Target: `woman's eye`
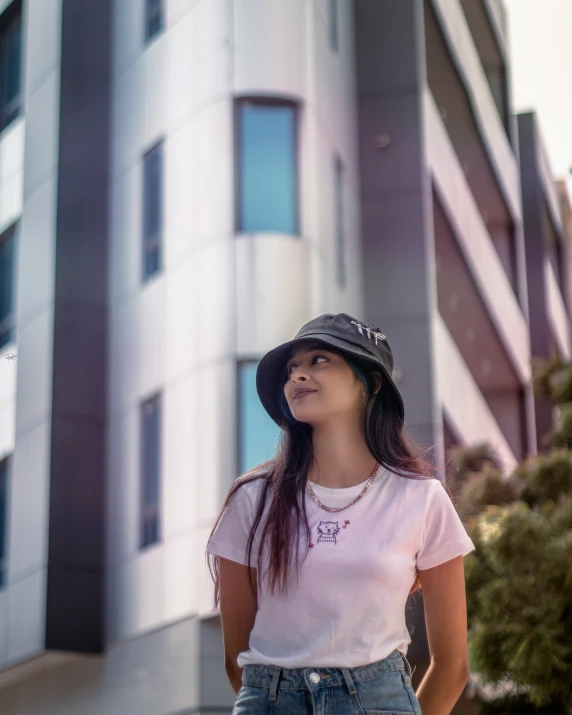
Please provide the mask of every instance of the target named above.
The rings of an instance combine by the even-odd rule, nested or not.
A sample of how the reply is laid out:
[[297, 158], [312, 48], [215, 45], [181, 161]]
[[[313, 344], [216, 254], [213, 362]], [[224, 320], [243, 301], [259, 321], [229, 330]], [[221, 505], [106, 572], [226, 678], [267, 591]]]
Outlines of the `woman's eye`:
[[[328, 360], [327, 359], [325, 356], [321, 355], [315, 355], [312, 359], [312, 364], [316, 359], [320, 358], [324, 360]], [[295, 364], [288, 366], [287, 370], [286, 371], [288, 376], [290, 374], [291, 368], [295, 366]]]

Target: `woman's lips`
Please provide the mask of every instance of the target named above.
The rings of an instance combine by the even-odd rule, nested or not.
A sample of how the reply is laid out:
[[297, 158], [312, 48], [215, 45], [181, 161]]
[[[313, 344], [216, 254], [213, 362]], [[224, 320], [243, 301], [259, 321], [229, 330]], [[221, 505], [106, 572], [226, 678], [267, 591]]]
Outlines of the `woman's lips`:
[[310, 394], [312, 394], [316, 392], [315, 390], [305, 390], [296, 394], [296, 396], [292, 399], [298, 399]]

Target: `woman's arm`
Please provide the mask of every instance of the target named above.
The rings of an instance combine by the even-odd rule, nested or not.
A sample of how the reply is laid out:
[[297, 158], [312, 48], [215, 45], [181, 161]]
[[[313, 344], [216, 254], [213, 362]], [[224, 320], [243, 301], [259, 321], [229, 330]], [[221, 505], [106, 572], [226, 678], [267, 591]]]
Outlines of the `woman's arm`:
[[[248, 650], [250, 633], [254, 625], [257, 608], [257, 599], [251, 590], [245, 565], [219, 556], [220, 600], [220, 609], [225, 657], [225, 669], [232, 687], [237, 694], [242, 684], [242, 670], [237, 663], [237, 657], [240, 652]], [[257, 582], [257, 572], [256, 568], [250, 568], [255, 589]]]
[[459, 556], [435, 567], [419, 571], [419, 575], [423, 594], [426, 628], [431, 659], [431, 663], [416, 693], [423, 715], [449, 715], [464, 689], [470, 674], [468, 662], [466, 597], [463, 557]]
[[237, 666], [233, 669], [230, 663], [227, 667], [225, 664], [225, 668], [232, 688], [237, 696], [242, 684], [242, 673], [243, 669]]

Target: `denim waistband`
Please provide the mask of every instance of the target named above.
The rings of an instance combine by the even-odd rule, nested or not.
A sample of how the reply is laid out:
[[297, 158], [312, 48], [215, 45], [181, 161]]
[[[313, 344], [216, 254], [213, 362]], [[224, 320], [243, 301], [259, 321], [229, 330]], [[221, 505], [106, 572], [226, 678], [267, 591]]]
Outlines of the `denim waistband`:
[[[322, 667], [288, 668], [281, 666], [249, 663], [244, 666], [242, 676], [242, 683], [247, 686], [265, 687], [270, 689], [270, 699], [275, 701], [277, 688], [285, 690], [296, 690], [305, 689], [316, 690], [346, 684], [350, 693], [354, 695], [356, 691], [354, 683], [364, 681], [376, 677], [381, 673], [387, 671], [404, 671], [411, 677], [411, 668], [407, 658], [396, 648], [389, 655], [382, 659], [365, 665], [353, 667]], [[316, 675], [320, 676], [318, 681]]]

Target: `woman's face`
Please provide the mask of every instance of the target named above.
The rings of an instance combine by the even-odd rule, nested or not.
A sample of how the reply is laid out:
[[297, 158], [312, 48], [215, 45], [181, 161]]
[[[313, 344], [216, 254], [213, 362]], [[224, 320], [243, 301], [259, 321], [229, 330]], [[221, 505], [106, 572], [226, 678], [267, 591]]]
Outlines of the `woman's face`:
[[[287, 378], [284, 388], [284, 394], [292, 414], [296, 420], [314, 425], [342, 416], [359, 417], [365, 398], [365, 391], [361, 382], [356, 377], [350, 367], [340, 355], [330, 351], [318, 342], [309, 340], [297, 344], [286, 364], [285, 370]], [[312, 391], [295, 396], [296, 391], [301, 389]]]

